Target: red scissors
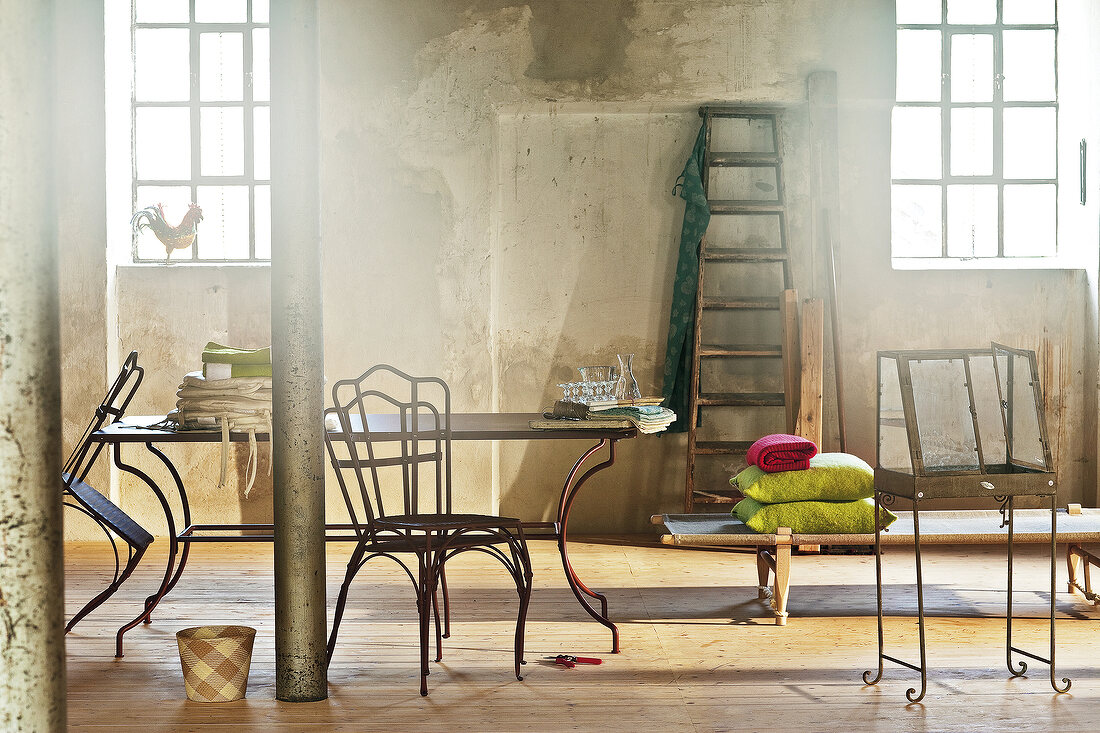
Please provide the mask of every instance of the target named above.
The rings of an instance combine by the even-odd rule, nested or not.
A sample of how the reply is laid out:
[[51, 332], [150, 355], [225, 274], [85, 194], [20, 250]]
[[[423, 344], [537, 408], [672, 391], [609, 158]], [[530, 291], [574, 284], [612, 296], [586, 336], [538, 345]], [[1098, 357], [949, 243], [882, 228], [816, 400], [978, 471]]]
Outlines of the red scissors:
[[597, 665], [602, 664], [601, 658], [579, 657], [572, 655], [560, 654], [554, 657], [547, 657], [547, 659], [552, 659], [554, 663], [569, 668], [573, 668], [578, 664], [592, 664]]

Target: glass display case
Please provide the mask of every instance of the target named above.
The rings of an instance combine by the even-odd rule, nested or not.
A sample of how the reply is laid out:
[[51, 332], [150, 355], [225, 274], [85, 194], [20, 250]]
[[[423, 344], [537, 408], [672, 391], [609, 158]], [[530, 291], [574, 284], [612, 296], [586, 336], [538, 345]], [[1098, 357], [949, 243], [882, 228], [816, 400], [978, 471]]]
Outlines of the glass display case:
[[[1025, 674], [1027, 663], [1014, 663], [1014, 653], [1050, 665], [1050, 682], [1055, 692], [1066, 692], [1071, 685], [1067, 677], [1056, 681], [1054, 640], [1057, 518], [1056, 480], [1048, 441], [1035, 352], [993, 344], [987, 349], [959, 349], [884, 351], [878, 353], [877, 464], [875, 470], [875, 506], [892, 505], [899, 496], [912, 501], [912, 512], [905, 512], [912, 523], [915, 566], [920, 666], [884, 654], [883, 594], [881, 538], [889, 530], [876, 525], [875, 542], [879, 656], [877, 674], [872, 669], [863, 674], [865, 684], [876, 684], [883, 676], [884, 660], [921, 672], [921, 687], [906, 690], [909, 702], [920, 702], [927, 689], [927, 674], [920, 521], [922, 503], [929, 499], [987, 497], [998, 502], [1007, 548], [1007, 666], [1013, 678]], [[1044, 497], [1049, 504], [1050, 614], [1050, 650], [1049, 659], [1014, 647], [1012, 639], [1012, 618], [1014, 531], [1014, 497]], [[941, 512], [941, 522], [944, 515], [964, 515], [968, 512]], [[966, 516], [958, 516], [956, 521], [966, 524]], [[973, 516], [980, 523], [982, 513]]]
[[876, 487], [887, 494], [911, 498], [951, 498], [976, 496], [1053, 495], [1055, 485], [1035, 353], [994, 344], [987, 349], [883, 351], [878, 353], [878, 425]]

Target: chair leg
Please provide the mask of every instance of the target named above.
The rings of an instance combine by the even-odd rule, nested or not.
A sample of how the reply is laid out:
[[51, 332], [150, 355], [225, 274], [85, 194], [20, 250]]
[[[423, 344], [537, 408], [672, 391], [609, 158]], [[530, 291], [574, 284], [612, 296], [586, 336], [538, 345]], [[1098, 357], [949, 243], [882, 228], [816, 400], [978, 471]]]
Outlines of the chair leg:
[[443, 613], [444, 623], [443, 638], [450, 638], [450, 607], [445, 570], [445, 566], [441, 565], [439, 569], [439, 576], [442, 589], [443, 601]]
[[442, 659], [442, 640], [443, 636], [439, 610], [439, 599], [438, 586], [432, 588], [432, 602], [434, 622], [436, 633], [436, 647], [437, 651], [435, 661], [439, 663]]
[[333, 655], [341, 622], [351, 583], [358, 571], [364, 550], [363, 545], [358, 545], [349, 560], [344, 580], [341, 586], [334, 612], [334, 617], [326, 651], [326, 666], [330, 663]]
[[431, 618], [429, 608], [429, 600], [432, 594], [432, 562], [430, 557], [420, 557], [419, 580], [417, 588], [417, 606], [419, 623], [420, 641], [421, 682], [420, 693], [423, 697], [428, 695], [427, 678], [430, 672], [428, 655], [429, 629]]
[[514, 578], [517, 584], [520, 600], [518, 613], [514, 646], [514, 669], [517, 680], [523, 680], [520, 666], [527, 663], [523, 660], [526, 618], [532, 591], [533, 572], [528, 549], [520, 527], [518, 538], [510, 538], [509, 543], [514, 565]]

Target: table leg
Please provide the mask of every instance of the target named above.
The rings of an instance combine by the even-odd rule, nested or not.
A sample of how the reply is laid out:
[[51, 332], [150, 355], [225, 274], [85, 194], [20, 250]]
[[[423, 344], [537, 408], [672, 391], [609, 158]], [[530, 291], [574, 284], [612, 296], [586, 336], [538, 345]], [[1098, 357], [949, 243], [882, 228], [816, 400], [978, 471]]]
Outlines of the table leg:
[[1021, 660], [1017, 669], [1013, 663], [1012, 654], [1014, 650], [1012, 643], [1013, 599], [1013, 583], [1014, 543], [1014, 505], [1012, 495], [1005, 498], [1006, 505], [1005, 510], [1007, 514], [1006, 520], [1008, 528], [1007, 574], [1006, 623], [1006, 644], [1007, 666], [1012, 678], [1021, 676], [1027, 671], [1027, 663]]
[[881, 680], [884, 672], [884, 633], [883, 610], [882, 573], [881, 535], [881, 512], [882, 508], [881, 493], [876, 489], [874, 493], [875, 539], [874, 549], [876, 572], [877, 613], [878, 651], [878, 666], [877, 673], [872, 679], [870, 670], [864, 671], [862, 676], [865, 684], [871, 685], [875, 684]]
[[906, 692], [906, 698], [913, 703], [919, 702], [926, 695], [927, 685], [926, 640], [923, 595], [922, 565], [920, 547], [919, 514], [919, 499], [914, 497], [913, 505], [914, 539], [918, 609], [918, 624], [919, 636], [921, 688], [919, 693], [914, 698], [915, 688], [909, 688]]
[[[564, 485], [559, 502], [557, 518], [558, 524], [558, 546], [567, 580], [571, 589], [578, 600], [592, 618], [611, 630], [613, 640], [612, 653], [619, 653], [619, 634], [616, 625], [608, 619], [607, 601], [605, 596], [588, 588], [579, 578], [573, 568], [569, 559], [567, 545], [568, 519], [573, 502], [579, 490], [592, 475], [612, 465], [615, 458], [615, 439], [603, 438], [595, 445], [584, 452], [571, 469]], [[582, 467], [590, 457], [597, 453], [606, 443], [609, 447], [609, 454], [606, 460], [589, 468], [577, 478]], [[601, 609], [598, 613], [585, 596], [599, 600]]]
[[1067, 693], [1072, 684], [1068, 677], [1061, 678], [1064, 687], [1060, 687], [1056, 682], [1055, 659], [1055, 624], [1056, 602], [1055, 594], [1056, 588], [1057, 544], [1057, 494], [1051, 493], [1051, 504], [1050, 569], [1050, 681], [1054, 690], [1059, 693]]
[[[181, 502], [184, 528], [190, 527], [192, 522], [188, 498], [179, 472], [163, 452], [158, 449], [151, 443], [145, 443], [147, 449], [160, 459], [170, 473], [176, 486], [177, 492]], [[146, 599], [145, 604], [147, 613], [145, 623], [151, 623], [151, 613], [159, 601], [173, 589], [181, 576], [189, 556], [190, 542], [184, 542], [174, 574], [163, 593], [151, 595]]]
[[157, 484], [145, 473], [139, 469], [122, 461], [121, 456], [121, 444], [115, 444], [113, 448], [114, 466], [141, 479], [153, 492], [160, 503], [165, 515], [168, 528], [169, 550], [165, 573], [158, 592], [152, 596], [153, 602], [146, 601], [146, 605], [141, 614], [120, 628], [116, 635], [116, 658], [123, 658], [123, 637], [126, 632], [148, 619], [152, 610], [164, 595], [171, 581], [178, 544], [176, 529], [171, 509], [164, 494]]

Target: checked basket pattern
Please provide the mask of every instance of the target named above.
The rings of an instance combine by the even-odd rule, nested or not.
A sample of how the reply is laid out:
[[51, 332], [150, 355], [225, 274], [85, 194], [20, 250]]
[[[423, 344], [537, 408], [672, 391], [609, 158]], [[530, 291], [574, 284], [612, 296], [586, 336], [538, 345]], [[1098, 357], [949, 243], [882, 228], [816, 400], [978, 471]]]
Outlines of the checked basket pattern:
[[242, 699], [245, 695], [252, 651], [256, 632], [253, 628], [241, 626], [204, 626], [185, 629], [176, 633], [187, 696], [190, 700], [201, 702], [225, 702]]

